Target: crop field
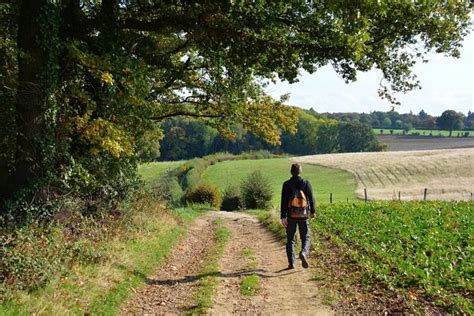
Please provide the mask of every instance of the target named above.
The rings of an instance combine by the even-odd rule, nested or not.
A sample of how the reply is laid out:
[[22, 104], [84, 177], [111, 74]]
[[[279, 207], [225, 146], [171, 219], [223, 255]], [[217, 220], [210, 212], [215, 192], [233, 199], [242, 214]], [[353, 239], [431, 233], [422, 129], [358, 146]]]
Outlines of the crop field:
[[[291, 161], [286, 158], [278, 158], [274, 159], [246, 160], [226, 161], [220, 162], [208, 167], [203, 175], [203, 180], [207, 181], [216, 185], [222, 190], [231, 184], [235, 184], [239, 185], [241, 180], [254, 170], [259, 170], [270, 180], [273, 190], [273, 205], [278, 208], [279, 204], [282, 183], [290, 177], [290, 171]], [[329, 203], [329, 193], [334, 193], [334, 201], [350, 201], [356, 199], [355, 191], [356, 185], [354, 178], [349, 172], [331, 168], [305, 164], [303, 166], [303, 177], [307, 179], [311, 182], [317, 203]]]
[[446, 309], [450, 312], [470, 314], [474, 313], [473, 299], [474, 291], [474, 210], [472, 202], [449, 202], [437, 201], [413, 202], [404, 203], [394, 202], [352, 203], [342, 203], [319, 208], [318, 221], [312, 221], [316, 232], [329, 235], [361, 265], [367, 278], [380, 281], [392, 288], [403, 288], [411, 299], [423, 297]]
[[474, 191], [474, 148], [460, 149], [416, 151], [407, 151], [372, 153], [351, 153], [305, 156], [293, 158], [294, 161], [346, 170], [353, 174], [357, 181], [357, 197], [364, 198], [364, 188], [367, 189], [369, 199], [380, 200], [398, 199], [398, 191], [402, 200], [418, 200], [423, 198], [424, 188], [428, 190], [427, 199], [436, 200], [470, 200]]
[[[403, 134], [404, 129], [380, 129], [374, 128], [373, 130], [375, 134], [380, 135], [382, 130], [383, 131], [382, 135], [419, 135], [424, 137], [435, 136], [441, 136], [445, 137], [450, 135], [448, 130], [429, 130], [417, 129], [413, 129]], [[452, 137], [455, 137], [459, 135], [462, 136], [466, 133], [468, 134], [468, 137], [474, 137], [474, 131], [454, 130], [452, 132]], [[393, 130], [393, 134], [390, 133], [390, 130]]]
[[404, 136], [378, 135], [378, 139], [388, 146], [388, 151], [401, 151], [424, 150], [444, 149], [465, 148], [474, 148], [474, 137], [436, 137], [414, 136]]

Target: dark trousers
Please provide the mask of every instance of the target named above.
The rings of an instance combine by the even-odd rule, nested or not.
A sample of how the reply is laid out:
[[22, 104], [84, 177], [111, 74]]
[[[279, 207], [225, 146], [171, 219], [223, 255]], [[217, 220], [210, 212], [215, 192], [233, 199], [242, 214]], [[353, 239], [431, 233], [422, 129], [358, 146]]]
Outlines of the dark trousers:
[[294, 265], [295, 261], [294, 247], [295, 245], [295, 237], [297, 226], [299, 231], [300, 238], [302, 243], [301, 251], [306, 257], [309, 253], [310, 245], [310, 238], [309, 219], [304, 220], [299, 220], [288, 218], [288, 225], [286, 229], [287, 233], [287, 240], [286, 249], [289, 265]]

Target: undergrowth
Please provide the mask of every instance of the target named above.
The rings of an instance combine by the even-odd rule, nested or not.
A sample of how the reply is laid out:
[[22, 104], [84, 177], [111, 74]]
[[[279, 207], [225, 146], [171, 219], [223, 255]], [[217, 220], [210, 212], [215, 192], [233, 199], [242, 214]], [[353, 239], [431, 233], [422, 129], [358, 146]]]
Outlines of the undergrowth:
[[138, 287], [145, 284], [144, 278], [167, 254], [189, 220], [195, 217], [199, 212], [191, 210], [170, 211], [164, 204], [158, 202], [155, 195], [150, 193], [122, 205], [123, 211], [110, 212], [99, 217], [88, 217], [69, 209], [59, 213], [55, 220], [47, 224], [38, 222], [13, 230], [0, 232], [0, 315], [41, 313], [53, 314], [83, 313], [88, 310], [96, 314], [107, 314], [117, 311], [118, 307], [129, 294], [132, 287]]

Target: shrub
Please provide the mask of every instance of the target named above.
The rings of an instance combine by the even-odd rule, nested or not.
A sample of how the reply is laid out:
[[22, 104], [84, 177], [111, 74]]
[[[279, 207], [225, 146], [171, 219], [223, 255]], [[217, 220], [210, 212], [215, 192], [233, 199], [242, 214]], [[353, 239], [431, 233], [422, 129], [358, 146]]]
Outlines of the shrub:
[[221, 202], [221, 195], [217, 187], [208, 183], [201, 183], [197, 185], [188, 189], [185, 193], [183, 197], [183, 201], [187, 204], [209, 204], [213, 207], [219, 207]]
[[177, 177], [166, 175], [159, 180], [153, 188], [156, 194], [157, 193], [159, 197], [164, 199], [168, 201], [172, 206], [176, 207], [181, 206], [181, 202], [183, 195], [183, 191], [178, 181]]
[[241, 184], [242, 200], [244, 207], [248, 209], [267, 209], [271, 206], [272, 194], [272, 190], [270, 180], [261, 173], [260, 171], [256, 170], [243, 179]]
[[240, 189], [238, 186], [234, 185], [229, 185], [225, 190], [223, 194], [223, 198], [221, 206], [221, 210], [228, 211], [234, 211], [242, 208], [242, 199]]

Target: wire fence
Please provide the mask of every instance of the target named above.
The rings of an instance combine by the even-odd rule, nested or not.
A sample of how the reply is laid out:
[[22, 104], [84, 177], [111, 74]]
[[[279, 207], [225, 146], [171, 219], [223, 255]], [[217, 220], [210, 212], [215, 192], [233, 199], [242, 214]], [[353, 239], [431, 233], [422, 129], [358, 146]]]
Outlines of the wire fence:
[[[431, 200], [442, 200], [436, 197], [440, 194], [434, 193], [430, 198], [430, 190], [427, 188], [422, 189], [419, 194], [415, 195], [411, 192], [404, 195], [403, 191], [393, 191], [391, 198], [384, 199], [380, 199], [378, 195], [376, 199], [371, 199], [369, 190], [366, 188], [364, 188], [363, 193], [363, 197], [355, 199], [350, 197], [344, 198], [338, 197], [332, 192], [329, 193], [328, 200], [325, 199], [318, 201], [324, 203], [334, 204], [338, 202], [348, 202], [361, 201], [366, 202], [388, 200], [401, 201], [424, 200], [422, 201]], [[466, 201], [474, 201], [474, 192], [466, 193], [466, 197], [462, 199], [449, 199], [455, 201], [461, 200]]]

